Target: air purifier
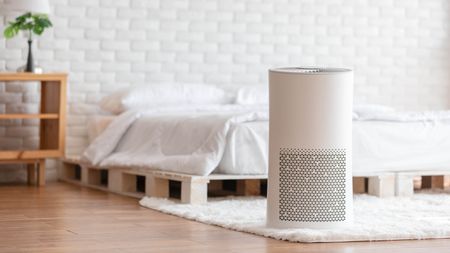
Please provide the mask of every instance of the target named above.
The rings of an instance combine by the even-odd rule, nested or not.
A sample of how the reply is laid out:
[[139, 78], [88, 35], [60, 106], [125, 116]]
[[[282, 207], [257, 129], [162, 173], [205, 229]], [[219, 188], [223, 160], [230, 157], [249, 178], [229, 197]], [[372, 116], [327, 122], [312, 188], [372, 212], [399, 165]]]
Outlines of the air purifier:
[[269, 69], [269, 109], [270, 113], [269, 128], [269, 167], [267, 209], [267, 226], [275, 228], [336, 228], [351, 223], [353, 218], [352, 193], [352, 158], [352, 111], [353, 89], [353, 74], [351, 70], [339, 68], [293, 68]]

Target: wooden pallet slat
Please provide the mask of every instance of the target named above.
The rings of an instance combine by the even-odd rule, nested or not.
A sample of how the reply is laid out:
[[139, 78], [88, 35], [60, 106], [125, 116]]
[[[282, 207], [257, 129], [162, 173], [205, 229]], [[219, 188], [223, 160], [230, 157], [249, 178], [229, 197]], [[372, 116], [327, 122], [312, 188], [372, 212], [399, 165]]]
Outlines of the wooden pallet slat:
[[246, 180], [241, 180], [237, 182], [237, 187], [236, 192], [240, 195], [249, 196], [260, 195], [261, 191], [261, 182], [260, 180], [250, 179], [244, 179]]
[[441, 175], [439, 176], [422, 176], [421, 180], [421, 187], [424, 188], [430, 188], [449, 189], [450, 187], [450, 175]]
[[155, 197], [164, 198], [168, 198], [169, 196], [169, 180], [160, 178], [153, 176], [148, 176], [146, 179], [146, 183], [147, 195]]
[[[170, 181], [176, 181], [181, 183], [181, 192], [180, 201], [183, 203], [206, 203], [208, 194], [208, 185], [212, 182], [211, 186], [221, 190], [222, 186], [221, 180], [238, 180], [236, 192], [241, 195], [259, 195], [260, 191], [260, 179], [266, 179], [267, 175], [225, 175], [215, 174], [207, 176], [190, 175], [178, 173], [162, 171], [152, 171], [148, 170], [116, 167], [112, 168], [103, 168], [87, 164], [75, 158], [68, 158], [63, 160], [63, 165], [59, 174], [60, 179], [67, 182], [129, 196], [136, 197], [141, 197], [145, 195], [155, 197], [168, 198], [170, 189], [169, 184]], [[99, 184], [101, 170], [108, 170], [108, 185], [104, 186]], [[137, 192], [137, 177], [145, 177], [145, 192]], [[77, 169], [80, 170], [81, 178], [77, 179], [75, 175]]]
[[207, 182], [205, 181], [196, 182], [194, 181], [184, 181], [182, 182], [181, 183], [181, 202], [184, 203], [189, 203], [202, 204], [207, 202]]
[[450, 171], [406, 171], [396, 173], [396, 196], [410, 196], [414, 194], [414, 180], [418, 177], [421, 181], [420, 188], [425, 189], [429, 188], [450, 189]]
[[368, 194], [370, 195], [374, 195], [380, 197], [388, 197], [395, 196], [395, 174], [393, 173], [384, 173], [377, 176], [372, 176], [368, 178]]
[[[220, 196], [232, 194], [237, 195], [261, 195], [262, 184], [262, 180], [267, 180], [267, 175], [236, 175], [214, 174], [206, 176], [190, 175], [164, 171], [153, 171], [136, 168], [123, 168], [119, 167], [111, 168], [103, 168], [89, 165], [76, 159], [65, 159], [62, 173], [60, 173], [60, 177], [64, 181], [124, 195], [140, 198], [145, 195], [155, 197], [168, 198], [170, 195], [170, 181], [174, 181], [179, 182], [181, 186], [180, 199], [181, 203], [204, 203], [207, 201], [208, 191], [215, 192]], [[354, 193], [367, 193], [381, 197], [385, 197], [394, 195], [394, 180], [395, 178], [393, 173], [386, 173], [378, 176], [362, 177], [354, 177]], [[99, 170], [108, 170], [108, 184], [107, 187], [98, 185], [99, 179]], [[145, 177], [145, 193], [137, 191], [137, 177]], [[225, 189], [224, 181], [235, 181], [235, 190]], [[81, 173], [81, 180], [76, 180], [74, 174], [74, 169], [78, 167]]]
[[[182, 191], [178, 194], [182, 203], [206, 203], [209, 192], [214, 192], [222, 196], [231, 194], [240, 195], [262, 195], [263, 185], [267, 179], [267, 175], [236, 175], [214, 174], [206, 176], [190, 175], [164, 171], [145, 170], [141, 168], [104, 168], [90, 165], [76, 159], [63, 159], [63, 165], [58, 173], [60, 179], [67, 182], [137, 198], [148, 196], [164, 198], [171, 196], [171, 182], [178, 182], [177, 191]], [[444, 171], [421, 172], [382, 173], [375, 175], [353, 177], [353, 193], [364, 193], [380, 197], [403, 196], [411, 196], [414, 192], [414, 178], [422, 175], [422, 188], [432, 187], [437, 188], [450, 188], [450, 173]], [[107, 185], [101, 184], [101, 171], [107, 171]], [[235, 188], [230, 190], [230, 185]]]

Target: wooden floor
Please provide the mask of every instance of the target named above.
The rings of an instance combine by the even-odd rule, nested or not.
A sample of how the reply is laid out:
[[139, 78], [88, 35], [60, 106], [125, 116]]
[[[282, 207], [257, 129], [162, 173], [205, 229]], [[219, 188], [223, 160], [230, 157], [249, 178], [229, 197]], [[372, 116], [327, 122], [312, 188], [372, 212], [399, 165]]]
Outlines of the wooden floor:
[[304, 244], [285, 242], [228, 230], [187, 220], [140, 207], [135, 199], [120, 196], [61, 183], [52, 183], [42, 188], [30, 187], [23, 185], [0, 185], [0, 252], [124, 252], [180, 252], [184, 253], [195, 252], [211, 252], [215, 253], [230, 252], [278, 252], [282, 253], [293, 252], [340, 252], [344, 253], [367, 252], [413, 253], [418, 252], [450, 252], [450, 240], [399, 241], [393, 242], [351, 243], [326, 243]]

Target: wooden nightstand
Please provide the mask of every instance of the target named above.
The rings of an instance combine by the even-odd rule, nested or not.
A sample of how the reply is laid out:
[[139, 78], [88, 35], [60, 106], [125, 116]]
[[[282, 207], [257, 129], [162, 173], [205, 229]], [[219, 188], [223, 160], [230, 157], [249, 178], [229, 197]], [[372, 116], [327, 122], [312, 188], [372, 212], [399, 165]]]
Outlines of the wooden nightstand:
[[[39, 128], [39, 149], [35, 150], [14, 150], [0, 151], [0, 163], [26, 163], [28, 171], [28, 184], [36, 183], [41, 186], [45, 184], [45, 159], [63, 157], [65, 150], [65, 136], [66, 114], [66, 98], [67, 74], [63, 73], [47, 73], [43, 74], [23, 73], [0, 73], [0, 82], [13, 81], [35, 81], [40, 82], [41, 87], [40, 106], [40, 110], [38, 114], [0, 114], [0, 119], [39, 119], [40, 123]], [[27, 86], [27, 83], [22, 84]]]

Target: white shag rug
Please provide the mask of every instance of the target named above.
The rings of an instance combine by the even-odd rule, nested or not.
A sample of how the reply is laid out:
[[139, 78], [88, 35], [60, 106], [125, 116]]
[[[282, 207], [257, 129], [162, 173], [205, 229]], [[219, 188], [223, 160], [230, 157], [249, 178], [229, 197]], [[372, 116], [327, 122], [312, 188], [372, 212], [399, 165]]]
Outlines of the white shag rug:
[[354, 224], [346, 228], [329, 230], [301, 229], [272, 229], [265, 226], [266, 210], [266, 199], [261, 197], [242, 197], [209, 199], [207, 204], [194, 205], [177, 203], [171, 200], [145, 197], [139, 202], [143, 206], [166, 213], [209, 224], [220, 226], [225, 228], [264, 236], [276, 239], [297, 242], [332, 242], [355, 241], [396, 240], [442, 238], [450, 238], [450, 193], [429, 192], [427, 193], [418, 193], [411, 197], [379, 198], [367, 195], [355, 195], [354, 200]]

